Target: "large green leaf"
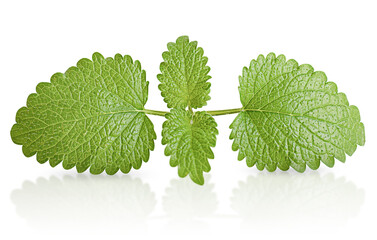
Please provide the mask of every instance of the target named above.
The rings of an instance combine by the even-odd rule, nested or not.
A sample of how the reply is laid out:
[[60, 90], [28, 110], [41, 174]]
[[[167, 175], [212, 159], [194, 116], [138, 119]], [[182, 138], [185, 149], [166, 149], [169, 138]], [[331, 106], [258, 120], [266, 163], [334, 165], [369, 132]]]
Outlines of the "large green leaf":
[[364, 126], [360, 121], [360, 116], [357, 107], [350, 106], [344, 93], [338, 93], [336, 83], [328, 82], [325, 74], [319, 71], [315, 72], [311, 66], [307, 64], [300, 65], [294, 60], [286, 60], [284, 55], [276, 56], [271, 52], [266, 58], [262, 55], [251, 61], [249, 69], [245, 67], [239, 79], [240, 83], [239, 89], [241, 102], [243, 106], [242, 111], [230, 126], [232, 130], [230, 138], [234, 140], [232, 148], [239, 151], [238, 157], [239, 161], [245, 158], [249, 167], [256, 165], [261, 170], [265, 168], [270, 171], [274, 171], [277, 167], [286, 171], [290, 166], [300, 172], [305, 171], [306, 165], [313, 169], [317, 169], [321, 161], [331, 168], [334, 164], [334, 158], [344, 162], [345, 154], [352, 155], [356, 149], [357, 145], [363, 145], [365, 141]]
[[142, 161], [146, 162], [149, 158], [149, 151], [153, 150], [156, 137], [152, 123], [143, 111], [148, 95], [148, 85], [145, 72], [138, 61], [133, 62], [130, 56], [122, 56], [118, 54], [113, 58], [104, 58], [100, 53], [94, 53], [92, 61], [88, 59], [82, 59], [77, 63], [77, 67], [71, 67], [63, 74], [58, 72], [52, 76], [51, 83], [39, 83], [36, 89], [36, 93], [30, 95], [27, 101], [27, 106], [20, 109], [17, 113], [16, 122], [11, 131], [11, 136], [14, 142], [23, 146], [24, 155], [30, 157], [37, 153], [37, 160], [41, 163], [48, 161], [52, 167], [62, 162], [64, 168], [69, 169], [76, 166], [78, 172], [82, 172], [89, 168], [91, 173], [98, 174], [105, 170], [109, 174], [113, 174], [120, 170], [125, 173], [129, 172], [132, 167], [136, 169], [140, 168]]
[[169, 108], [185, 108], [189, 106], [193, 108], [199, 108], [205, 105], [209, 98], [210, 86], [211, 84], [207, 81], [211, 78], [208, 74], [211, 69], [206, 65], [208, 60], [203, 54], [204, 53], [203, 49], [197, 46], [197, 42], [195, 41], [190, 42], [188, 36], [180, 36], [175, 43], [167, 43], [168, 50], [162, 54], [164, 61], [160, 66], [161, 74], [156, 75], [160, 83], [159, 88], [163, 97]]
[[180, 109], [172, 109], [170, 113], [166, 114], [167, 120], [163, 123], [162, 138], [162, 144], [166, 144], [165, 153], [166, 156], [171, 156], [170, 161], [170, 165], [174, 167], [178, 166], [178, 176], [183, 177], [189, 175], [194, 182], [200, 184], [204, 184], [203, 172], [209, 172], [211, 168], [207, 159], [213, 159], [214, 155], [211, 149], [216, 143], [217, 125], [212, 116], [203, 111], [192, 114], [191, 112]]

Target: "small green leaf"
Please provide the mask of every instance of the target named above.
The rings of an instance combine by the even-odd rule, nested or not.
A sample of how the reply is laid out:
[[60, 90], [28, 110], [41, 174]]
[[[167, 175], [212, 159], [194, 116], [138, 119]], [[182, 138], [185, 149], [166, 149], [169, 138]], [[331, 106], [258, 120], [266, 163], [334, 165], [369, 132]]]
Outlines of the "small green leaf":
[[181, 36], [176, 41], [176, 43], [167, 43], [168, 51], [162, 54], [164, 61], [161, 63], [160, 68], [161, 73], [156, 76], [161, 83], [159, 87], [161, 94], [169, 108], [187, 108], [185, 107], [199, 108], [205, 105], [210, 98], [209, 95], [211, 84], [207, 81], [211, 78], [208, 74], [210, 69], [207, 65], [208, 57], [203, 56], [204, 52], [202, 48], [197, 47], [197, 42], [195, 41], [190, 42], [188, 36]]
[[140, 61], [133, 62], [130, 56], [122, 56], [118, 54], [113, 58], [104, 58], [100, 53], [94, 53], [92, 61], [88, 59], [82, 59], [77, 63], [77, 67], [71, 67], [63, 74], [58, 72], [52, 76], [51, 83], [39, 83], [35, 92], [28, 97], [27, 106], [20, 109], [17, 113], [16, 122], [11, 131], [12, 140], [17, 144], [23, 145], [23, 151], [27, 158], [37, 153], [37, 161], [41, 163], [49, 162], [51, 166], [55, 166], [62, 162], [65, 169], [76, 167], [78, 172], [82, 172], [90, 168], [90, 173], [99, 174], [105, 170], [109, 174], [113, 174], [120, 170], [125, 173], [129, 172], [132, 167], [136, 169], [141, 167], [142, 161], [147, 162], [149, 158], [149, 151], [153, 150], [156, 137], [152, 123], [143, 111], [148, 95], [148, 86], [145, 71], [141, 69]]
[[300, 172], [304, 172], [306, 165], [313, 169], [317, 169], [321, 161], [329, 167], [334, 166], [334, 158], [344, 162], [345, 154], [352, 155], [356, 149], [357, 145], [363, 145], [365, 141], [364, 125], [360, 121], [360, 115], [356, 106], [350, 106], [344, 93], [338, 93], [336, 84], [332, 82], [327, 82], [327, 76], [322, 72], [317, 72], [308, 64], [299, 65], [295, 60], [286, 60], [284, 55], [276, 56], [272, 52], [265, 58], [262, 54], [256, 60], [252, 60], [249, 69], [245, 67], [239, 79], [240, 83], [239, 89], [241, 102], [243, 106], [242, 110], [230, 126], [232, 130], [230, 138], [234, 140], [232, 148], [234, 151], [239, 150], [238, 159], [241, 160], [245, 158], [249, 167], [256, 165], [259, 170], [275, 171], [277, 167], [286, 171], [290, 166]]
[[166, 120], [163, 125], [162, 136], [162, 144], [166, 144], [165, 153], [166, 156], [171, 156], [170, 161], [170, 165], [174, 167], [178, 166], [178, 176], [183, 177], [189, 175], [194, 182], [201, 185], [204, 184], [203, 172], [209, 172], [211, 168], [207, 159], [213, 159], [214, 155], [210, 147], [216, 146], [216, 136], [218, 132], [216, 128], [217, 124], [212, 116], [203, 111], [194, 113], [193, 115], [188, 111], [181, 109], [172, 109], [170, 113], [166, 114]]

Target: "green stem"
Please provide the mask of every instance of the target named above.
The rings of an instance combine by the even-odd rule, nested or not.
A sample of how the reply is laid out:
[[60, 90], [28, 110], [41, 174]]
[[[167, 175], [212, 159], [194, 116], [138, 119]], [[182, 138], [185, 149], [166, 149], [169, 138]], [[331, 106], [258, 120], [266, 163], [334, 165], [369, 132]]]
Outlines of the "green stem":
[[[222, 115], [233, 114], [241, 112], [244, 109], [240, 108], [237, 108], [233, 109], [217, 110], [209, 111], [205, 111], [209, 114], [213, 116], [218, 116]], [[169, 112], [163, 111], [153, 110], [145, 109], [141, 112], [143, 112], [147, 114], [160, 116], [164, 116]]]
[[165, 111], [152, 110], [146, 109], [145, 109], [141, 112], [143, 112], [147, 114], [161, 116], [165, 116], [165, 114], [169, 113]]
[[218, 110], [210, 111], [206, 111], [207, 113], [213, 116], [225, 115], [229, 114], [233, 114], [238, 113], [242, 111], [242, 108], [234, 108], [236, 109], [232, 109]]

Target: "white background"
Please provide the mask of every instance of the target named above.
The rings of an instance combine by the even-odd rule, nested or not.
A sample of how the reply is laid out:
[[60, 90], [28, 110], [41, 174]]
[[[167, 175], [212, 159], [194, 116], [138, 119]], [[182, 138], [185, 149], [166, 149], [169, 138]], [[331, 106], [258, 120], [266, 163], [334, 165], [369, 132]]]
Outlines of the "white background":
[[[1, 117], [0, 230], [0, 239], [80, 239], [85, 238], [98, 239], [118, 234], [120, 238], [170, 239], [180, 238], [269, 239], [376, 239], [377, 207], [376, 115], [377, 13], [376, 1], [261, 1], [87, 1], [0, 1], [0, 25]], [[212, 168], [204, 186], [197, 186], [187, 179], [178, 179], [176, 168], [171, 168], [164, 154], [160, 135], [163, 118], [151, 115], [158, 138], [149, 162], [126, 176], [119, 173], [114, 176], [78, 174], [73, 170], [64, 170], [61, 165], [52, 168], [47, 164], [41, 165], [33, 158], [24, 158], [20, 146], [13, 144], [9, 134], [18, 109], [26, 104], [27, 95], [34, 92], [38, 82], [47, 81], [54, 72], [63, 72], [82, 58], [89, 58], [96, 50], [108, 58], [116, 53], [127, 54], [140, 61], [150, 82], [149, 97], [146, 109], [167, 110], [160, 94], [156, 77], [166, 44], [183, 35], [187, 35], [203, 47], [211, 68], [211, 99], [205, 109], [212, 110], [241, 107], [237, 87], [242, 68], [259, 55], [272, 52], [296, 59], [300, 64], [307, 63], [327, 74], [329, 80], [338, 84], [339, 91], [346, 93], [351, 104], [358, 106], [366, 129], [366, 145], [358, 148], [353, 157], [348, 157], [345, 164], [337, 161], [334, 168], [320, 167], [318, 171], [310, 171], [300, 174], [293, 171], [269, 173], [246, 167], [245, 161], [237, 161], [237, 153], [232, 151], [229, 126], [236, 115], [216, 117], [220, 134], [214, 149], [215, 159], [210, 161]]]

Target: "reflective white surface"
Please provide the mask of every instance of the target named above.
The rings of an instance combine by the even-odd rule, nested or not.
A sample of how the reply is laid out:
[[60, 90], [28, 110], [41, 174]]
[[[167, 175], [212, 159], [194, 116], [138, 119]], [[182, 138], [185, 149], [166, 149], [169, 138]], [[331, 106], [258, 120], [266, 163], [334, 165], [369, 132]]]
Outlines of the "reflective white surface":
[[305, 175], [285, 173], [279, 174], [259, 174], [247, 176], [246, 181], [240, 181], [236, 187], [232, 189], [229, 199], [231, 211], [225, 212], [220, 208], [218, 195], [214, 189], [215, 185], [208, 175], [206, 179], [208, 183], [202, 187], [193, 183], [188, 179], [172, 179], [166, 188], [162, 197], [157, 199], [154, 190], [138, 177], [122, 176], [91, 176], [85, 175], [39, 178], [34, 181], [25, 180], [20, 187], [11, 192], [10, 197], [18, 216], [24, 219], [30, 227], [44, 231], [48, 228], [50, 232], [60, 231], [62, 226], [66, 228], [80, 232], [103, 233], [109, 232], [113, 233], [140, 234], [148, 233], [148, 229], [157, 221], [163, 221], [161, 230], [167, 233], [177, 233], [184, 232], [189, 228], [191, 233], [210, 233], [210, 221], [215, 219], [224, 223], [231, 221], [240, 222], [240, 231], [251, 229], [258, 229], [262, 231], [268, 231], [272, 229], [282, 232], [294, 229], [310, 231], [316, 228], [332, 228], [345, 226], [349, 219], [357, 217], [364, 202], [365, 194], [364, 190], [343, 177], [335, 178], [333, 173], [327, 173], [322, 176], [315, 171]]

